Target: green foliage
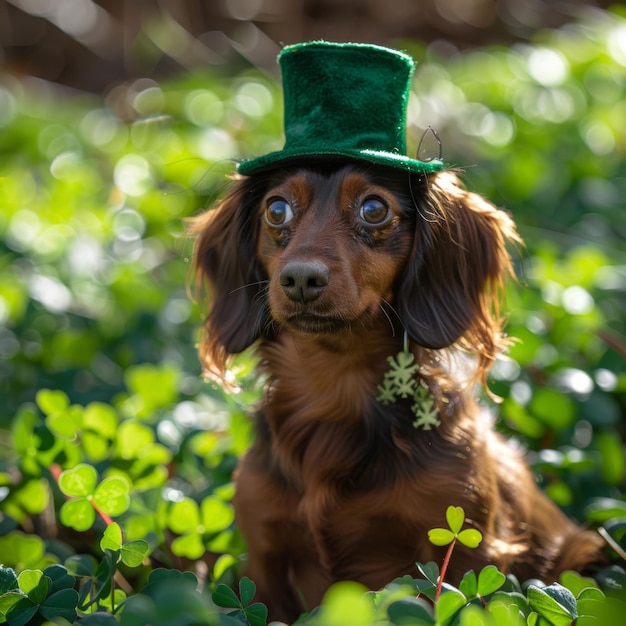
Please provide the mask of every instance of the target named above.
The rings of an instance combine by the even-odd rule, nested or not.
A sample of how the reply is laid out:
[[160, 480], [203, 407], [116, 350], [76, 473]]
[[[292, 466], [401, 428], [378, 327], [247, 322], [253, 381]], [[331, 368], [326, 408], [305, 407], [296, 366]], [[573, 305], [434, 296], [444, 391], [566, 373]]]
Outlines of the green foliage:
[[[252, 357], [244, 354], [231, 368], [238, 392], [232, 394], [201, 378], [195, 346], [203, 312], [187, 295], [190, 247], [183, 221], [222, 194], [235, 159], [281, 147], [281, 111], [278, 85], [256, 71], [235, 75], [197, 74], [162, 84], [144, 80], [114, 89], [106, 98], [62, 94], [43, 84], [3, 77], [0, 84], [3, 112], [0, 123], [0, 571], [0, 624], [80, 623], [89, 626], [265, 623], [264, 608], [254, 601], [254, 584], [244, 578], [234, 593], [246, 552], [232, 519], [232, 470], [250, 442], [251, 428], [246, 409], [258, 396]], [[518, 340], [494, 368], [490, 388], [501, 397], [498, 428], [523, 442], [544, 490], [573, 516], [602, 530], [618, 563], [626, 550], [624, 429], [626, 405], [626, 219], [622, 201], [626, 194], [626, 64], [624, 15], [598, 12], [561, 30], [542, 32], [529, 44], [456, 53], [444, 59], [415, 42], [404, 42], [419, 62], [410, 110], [409, 143], [415, 147], [429, 124], [442, 138], [445, 161], [468, 169], [469, 185], [512, 212], [527, 243], [516, 259], [521, 280], [506, 291], [507, 332]], [[375, 593], [348, 582], [331, 588], [322, 607], [299, 619], [299, 624], [484, 625], [619, 623], [625, 611], [623, 563], [597, 573], [597, 583], [568, 572], [559, 580], [522, 586], [491, 566], [465, 575], [457, 589], [445, 582], [444, 564], [427, 563]], [[442, 545], [477, 543], [460, 510], [451, 508], [444, 527], [431, 536]]]
[[[457, 541], [466, 546], [473, 549], [478, 547], [482, 541], [482, 534], [476, 529], [462, 529], [465, 519], [465, 513], [462, 507], [451, 506], [446, 509], [446, 520], [449, 528], [436, 528], [428, 531], [428, 541], [437, 546], [449, 546], [440, 572], [434, 563], [428, 564], [421, 569], [427, 579], [432, 582], [436, 579], [437, 584], [434, 599], [438, 611], [450, 610], [448, 603], [453, 602], [450, 598], [444, 599], [441, 605], [440, 598], [447, 570]], [[484, 569], [476, 583], [475, 576], [472, 571], [463, 579], [466, 589], [480, 588], [484, 591], [486, 584], [484, 580], [488, 575]], [[498, 589], [499, 584], [494, 589]]]
[[[604, 595], [595, 582], [570, 572], [563, 574], [561, 582], [545, 587], [530, 584], [525, 593], [514, 578], [507, 578], [493, 566], [486, 566], [477, 576], [470, 570], [457, 588], [448, 584], [433, 608], [431, 602], [438, 571], [436, 564], [418, 565], [421, 572], [428, 572], [428, 579], [400, 578], [377, 592], [370, 592], [356, 583], [337, 583], [330, 588], [319, 608], [298, 620], [298, 625], [327, 626], [350, 624], [357, 626], [459, 625], [496, 626], [559, 626], [573, 623], [587, 625], [599, 619], [619, 619], [626, 606], [623, 599]], [[24, 570], [18, 575], [11, 568], [0, 568], [0, 622], [10, 626], [40, 623], [41, 619], [55, 620], [60, 617], [71, 623], [79, 616], [79, 622], [88, 626], [121, 624], [125, 626], [139, 626], [146, 623], [164, 626], [183, 624], [199, 624], [267, 626], [267, 608], [253, 601], [256, 589], [253, 582], [244, 576], [239, 583], [239, 596], [225, 584], [218, 584], [211, 597], [198, 590], [198, 579], [189, 572], [159, 569], [152, 571], [142, 589], [129, 599], [120, 594], [121, 608], [111, 601], [115, 570], [106, 554], [97, 570], [75, 561], [68, 563], [69, 570], [59, 564], [43, 570]], [[114, 617], [120, 608], [119, 620]], [[73, 590], [77, 583], [80, 591]]]
[[62, 523], [78, 531], [85, 531], [91, 528], [96, 518], [96, 511], [100, 513], [107, 522], [110, 516], [119, 516], [127, 510], [130, 504], [129, 485], [125, 479], [115, 476], [104, 479], [101, 483], [97, 484], [97, 474], [93, 466], [81, 463], [61, 473], [58, 478], [58, 485], [63, 494], [71, 498], [61, 506], [59, 518]]
[[60, 618], [72, 624], [77, 616], [76, 608], [78, 601], [78, 593], [72, 588], [75, 581], [73, 577], [68, 575], [64, 568], [55, 565], [47, 568], [43, 571], [26, 569], [16, 576], [12, 569], [2, 568], [0, 571], [5, 582], [0, 597], [0, 623], [6, 623], [10, 626], [24, 626], [28, 624], [38, 624], [45, 620], [53, 621]]
[[99, 546], [103, 551], [110, 550], [115, 553], [119, 552], [119, 560], [129, 567], [138, 567], [149, 554], [150, 550], [149, 544], [145, 541], [141, 540], [134, 540], [123, 543], [122, 534], [122, 530], [118, 523], [111, 523], [106, 528]]
[[620, 612], [626, 608], [624, 598], [608, 597], [599, 589], [596, 583], [571, 572], [564, 574], [560, 582], [544, 587], [530, 584], [525, 591], [513, 577], [506, 577], [493, 566], [487, 566], [476, 576], [474, 572], [468, 572], [457, 588], [447, 584], [434, 607], [431, 602], [439, 573], [438, 567], [433, 563], [417, 566], [426, 579], [414, 579], [407, 577], [394, 581], [378, 592], [367, 592], [360, 586], [353, 583], [338, 583], [329, 589], [319, 610], [300, 618], [296, 624], [315, 625], [354, 624], [366, 626], [380, 625], [389, 626], [518, 626], [556, 626], [573, 623], [587, 625], [599, 619], [619, 620]]

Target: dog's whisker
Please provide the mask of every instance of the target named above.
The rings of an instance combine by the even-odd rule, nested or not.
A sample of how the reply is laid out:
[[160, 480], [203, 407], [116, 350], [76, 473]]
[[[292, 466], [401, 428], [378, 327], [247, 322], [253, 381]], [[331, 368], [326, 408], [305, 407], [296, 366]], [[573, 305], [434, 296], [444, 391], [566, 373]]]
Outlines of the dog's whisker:
[[255, 282], [248, 283], [244, 285], [235, 288], [229, 291], [228, 294], [231, 295], [239, 291], [253, 287], [254, 287], [265, 284], [269, 285], [269, 280], [265, 279], [267, 280], [263, 280]]
[[396, 309], [389, 301], [385, 299], [381, 299], [382, 306], [386, 306], [394, 315], [398, 322], [402, 325], [404, 325], [403, 319]]
[[389, 323], [392, 332], [391, 336], [395, 338], [395, 328], [390, 316], [385, 309], [385, 304], [388, 305], [391, 310], [395, 312], [393, 308], [386, 300], [382, 299], [379, 307]]

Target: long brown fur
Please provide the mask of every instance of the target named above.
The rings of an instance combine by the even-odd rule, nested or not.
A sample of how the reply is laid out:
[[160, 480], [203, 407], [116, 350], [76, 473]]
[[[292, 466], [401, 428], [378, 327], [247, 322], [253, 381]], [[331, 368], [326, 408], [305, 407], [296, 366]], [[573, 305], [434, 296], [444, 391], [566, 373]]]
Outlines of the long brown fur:
[[[506, 346], [498, 310], [499, 292], [512, 269], [506, 244], [520, 242], [511, 218], [478, 195], [466, 191], [451, 171], [421, 177], [370, 166], [330, 165], [282, 171], [238, 180], [220, 206], [198, 217], [193, 229], [197, 236], [195, 259], [198, 281], [207, 283], [211, 305], [200, 350], [207, 372], [223, 376], [229, 357], [257, 343], [260, 370], [269, 378], [258, 416], [256, 442], [238, 465], [235, 504], [237, 521], [249, 547], [249, 575], [257, 584], [259, 599], [267, 603], [272, 619], [290, 620], [318, 604], [329, 585], [338, 580], [356, 580], [375, 590], [403, 574], [416, 574], [415, 562], [442, 561], [443, 551], [428, 542], [427, 530], [444, 525], [448, 505], [463, 506], [469, 524], [484, 535], [479, 549], [456, 548], [449, 572], [450, 581], [458, 581], [465, 571], [491, 563], [523, 580], [532, 577], [552, 578], [566, 568], [581, 570], [600, 558], [602, 542], [595, 534], [580, 529], [540, 492], [520, 453], [496, 434], [472, 394], [473, 381], [484, 381], [495, 359]], [[405, 330], [420, 368], [420, 376], [435, 398], [443, 424], [431, 431], [415, 429], [409, 400], [386, 406], [377, 401], [377, 388], [389, 366], [387, 358], [401, 351]], [[390, 212], [381, 225], [367, 224], [359, 214], [365, 199], [379, 200]], [[271, 225], [263, 218], [267, 208], [277, 199], [290, 205], [294, 218], [284, 225]], [[301, 290], [295, 289], [290, 276], [308, 270]]]

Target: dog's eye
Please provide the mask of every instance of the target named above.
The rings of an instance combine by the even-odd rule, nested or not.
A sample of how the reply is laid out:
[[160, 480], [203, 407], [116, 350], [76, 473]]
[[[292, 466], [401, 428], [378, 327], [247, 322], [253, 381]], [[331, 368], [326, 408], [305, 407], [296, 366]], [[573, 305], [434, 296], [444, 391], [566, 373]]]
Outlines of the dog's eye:
[[389, 207], [380, 199], [376, 197], [368, 197], [362, 203], [360, 209], [360, 216], [363, 221], [371, 225], [381, 225], [386, 221], [390, 214]]
[[270, 226], [277, 227], [282, 227], [289, 223], [293, 218], [293, 212], [291, 207], [288, 202], [280, 198], [273, 198], [268, 201], [265, 213], [265, 220]]

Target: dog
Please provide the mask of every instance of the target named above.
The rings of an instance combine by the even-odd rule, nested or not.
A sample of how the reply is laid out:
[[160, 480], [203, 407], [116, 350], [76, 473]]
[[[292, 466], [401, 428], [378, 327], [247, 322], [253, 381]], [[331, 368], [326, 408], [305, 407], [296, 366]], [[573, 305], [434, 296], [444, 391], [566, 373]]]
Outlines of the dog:
[[[498, 305], [504, 282], [513, 272], [509, 249], [521, 243], [511, 216], [463, 185], [457, 172], [446, 170], [422, 175], [353, 160], [319, 159], [238, 178], [220, 206], [197, 217], [194, 224], [196, 280], [207, 284], [211, 302], [199, 351], [207, 371], [223, 377], [230, 356], [256, 345], [260, 373], [266, 377], [264, 397], [256, 415], [256, 441], [237, 466], [234, 504], [237, 523], [248, 545], [248, 574], [257, 585], [258, 599], [267, 604], [271, 618], [288, 621], [319, 604], [327, 588], [336, 581], [353, 580], [375, 590], [404, 574], [416, 574], [415, 562], [443, 561], [445, 549], [429, 543], [428, 530], [443, 526], [448, 505], [463, 507], [468, 525], [484, 537], [476, 550], [457, 544], [448, 571], [449, 582], [458, 582], [466, 571], [491, 564], [524, 580], [536, 576], [548, 581], [567, 568], [581, 571], [603, 558], [601, 537], [572, 523], [540, 490], [520, 451], [497, 434], [474, 396], [476, 383], [485, 384], [490, 367], [507, 346]], [[412, 398], [381, 396], [386, 376], [399, 353], [415, 364], [413, 378], [437, 412], [437, 420], [418, 428]]]

